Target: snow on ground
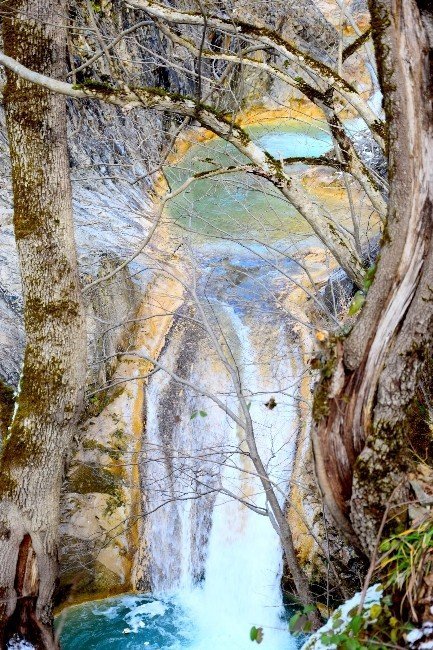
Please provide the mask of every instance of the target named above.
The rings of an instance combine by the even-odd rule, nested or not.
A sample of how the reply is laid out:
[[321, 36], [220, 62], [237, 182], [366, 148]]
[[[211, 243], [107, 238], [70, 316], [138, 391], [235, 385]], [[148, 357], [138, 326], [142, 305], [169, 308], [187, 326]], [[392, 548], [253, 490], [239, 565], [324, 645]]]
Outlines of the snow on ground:
[[[313, 634], [302, 647], [301, 650], [332, 650], [336, 648], [336, 645], [326, 645], [322, 643], [321, 638], [324, 633], [330, 632], [337, 634], [344, 631], [347, 624], [353, 616], [353, 610], [359, 606], [362, 592], [358, 592], [350, 599], [337, 608], [326, 624]], [[383, 592], [382, 584], [375, 584], [367, 589], [362, 612], [367, 617], [374, 604], [380, 604]]]

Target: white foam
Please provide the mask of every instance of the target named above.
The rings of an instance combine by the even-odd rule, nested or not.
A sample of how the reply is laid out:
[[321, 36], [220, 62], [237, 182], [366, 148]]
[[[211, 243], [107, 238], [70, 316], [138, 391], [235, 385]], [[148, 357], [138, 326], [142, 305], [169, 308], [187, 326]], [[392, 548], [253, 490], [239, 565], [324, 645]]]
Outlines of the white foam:
[[146, 628], [146, 623], [142, 620], [143, 616], [152, 619], [158, 616], [163, 616], [167, 609], [166, 604], [156, 600], [151, 602], [142, 604], [132, 609], [124, 618], [130, 627], [130, 631], [136, 633], [141, 629]]
[[119, 605], [115, 606], [112, 606], [105, 609], [100, 608], [94, 608], [92, 611], [93, 614], [97, 616], [103, 616], [111, 620], [116, 618], [117, 614], [118, 616]]
[[125, 618], [131, 618], [131, 617], [143, 614], [150, 617], [161, 616], [165, 614], [167, 608], [165, 604], [157, 600], [151, 602], [140, 605], [134, 608]]
[[27, 641], [23, 640], [13, 639], [9, 641], [8, 646], [7, 645], [8, 650], [34, 650], [34, 646]]

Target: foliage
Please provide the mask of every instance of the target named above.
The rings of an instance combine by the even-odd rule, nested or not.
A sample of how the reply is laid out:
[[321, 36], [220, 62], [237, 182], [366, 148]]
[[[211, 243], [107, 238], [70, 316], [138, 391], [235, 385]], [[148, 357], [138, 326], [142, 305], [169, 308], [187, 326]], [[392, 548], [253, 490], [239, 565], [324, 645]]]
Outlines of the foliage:
[[376, 263], [375, 263], [369, 267], [364, 277], [363, 286], [364, 291], [367, 292], [371, 285], [374, 279], [376, 271]]
[[321, 635], [320, 639], [323, 646], [328, 647], [334, 647], [340, 650], [361, 650], [365, 649], [378, 650], [386, 650], [390, 645], [395, 646], [404, 643], [404, 634], [409, 631], [410, 626], [404, 624], [395, 617], [392, 612], [392, 600], [388, 597], [384, 597], [380, 604], [376, 603], [359, 615], [357, 606], [349, 614], [346, 624], [340, 627], [341, 621], [338, 617], [333, 621], [334, 629]]
[[384, 595], [382, 586], [378, 584], [368, 588], [363, 605], [360, 612], [361, 594], [356, 594], [351, 600], [344, 603], [335, 611], [324, 627], [319, 630], [310, 637], [303, 647], [307, 650], [323, 650], [327, 648], [341, 650], [384, 650], [389, 647], [401, 647], [406, 645], [406, 635], [412, 627], [408, 624], [400, 621], [395, 615], [393, 609], [393, 602], [390, 595]]
[[263, 640], [263, 630], [261, 627], [257, 628], [258, 627], [253, 626], [250, 631], [250, 640], [252, 641], [256, 641], [259, 645]]
[[402, 603], [407, 599], [413, 614], [417, 602], [419, 601], [420, 591], [423, 587], [423, 578], [433, 574], [433, 528], [432, 515], [417, 527], [410, 528], [383, 541], [380, 547], [382, 554], [378, 566], [385, 587], [395, 593], [397, 591], [403, 592]]
[[354, 296], [348, 310], [348, 314], [349, 316], [353, 316], [357, 314], [365, 303], [365, 295], [363, 291], [357, 291]]
[[306, 633], [311, 632], [312, 628], [312, 622], [308, 619], [308, 615], [316, 610], [316, 607], [313, 605], [307, 605], [297, 612], [290, 618], [289, 623], [289, 629], [291, 633], [295, 634]]
[[366, 295], [374, 279], [375, 274], [376, 270], [376, 264], [374, 264], [366, 271], [363, 282], [362, 290], [356, 292], [349, 306], [348, 313], [349, 316], [354, 316], [360, 311], [364, 304], [366, 299]]
[[[307, 605], [293, 615], [289, 621], [289, 631], [296, 635], [298, 634], [311, 632], [312, 628], [312, 624], [308, 617], [308, 615], [317, 610], [315, 605]], [[250, 631], [250, 640], [255, 641], [259, 644], [263, 641], [264, 635], [263, 628], [253, 626]]]
[[191, 420], [195, 419], [197, 416], [204, 417], [202, 418], [207, 417], [207, 412], [206, 412], [202, 410], [196, 410], [194, 411], [193, 411], [190, 417]]
[[[394, 534], [382, 542], [379, 548], [381, 553], [376, 570], [382, 582], [382, 586], [371, 587], [366, 594], [375, 590], [377, 595], [383, 589], [385, 595], [373, 602], [367, 598], [360, 613], [359, 608], [360, 597], [356, 597], [336, 610], [324, 628], [310, 638], [304, 647], [309, 650], [328, 647], [339, 650], [385, 649], [391, 647], [406, 647], [408, 634], [413, 627], [409, 619], [417, 621], [417, 607], [424, 599], [425, 584], [433, 586], [433, 515], [429, 514], [418, 526]], [[410, 616], [404, 606], [406, 601], [410, 609]], [[291, 631], [297, 633], [296, 627], [290, 626]], [[297, 618], [292, 617], [295, 623], [299, 618], [299, 612]]]

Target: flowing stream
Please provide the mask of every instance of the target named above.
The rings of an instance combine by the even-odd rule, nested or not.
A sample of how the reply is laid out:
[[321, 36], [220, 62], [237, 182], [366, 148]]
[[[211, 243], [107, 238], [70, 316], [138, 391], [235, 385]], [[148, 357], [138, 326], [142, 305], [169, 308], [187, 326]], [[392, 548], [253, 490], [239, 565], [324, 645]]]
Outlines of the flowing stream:
[[[62, 622], [62, 647], [66, 650], [116, 648], [216, 650], [245, 650], [253, 647], [248, 635], [252, 625], [264, 627], [263, 649], [288, 650], [297, 646], [288, 632], [281, 585], [283, 563], [280, 542], [269, 518], [261, 514], [267, 507], [261, 484], [247, 456], [243, 431], [213, 400], [187, 386], [181, 386], [161, 370], [151, 379], [146, 399], [146, 458], [141, 469], [146, 478], [145, 510], [149, 511], [147, 535], [149, 545], [152, 594], [122, 596], [69, 608]], [[315, 243], [311, 232], [293, 208], [262, 181], [231, 174], [223, 180], [199, 181], [170, 207], [171, 217], [185, 235], [197, 283], [197, 296], [212, 327], [225, 335], [224, 347], [238, 371], [251, 414], [260, 454], [283, 502], [289, 483], [297, 429], [296, 391], [301, 370], [292, 329], [293, 322], [281, 306], [280, 295], [300, 272], [291, 257], [300, 247]], [[239, 406], [229, 377], [204, 328], [190, 319], [198, 312], [187, 304], [176, 319], [160, 362], [192, 385], [216, 397], [239, 416]], [[288, 120], [275, 126], [252, 129], [252, 133], [269, 152], [278, 156], [321, 155], [330, 148], [330, 137], [323, 128]], [[217, 139], [194, 146], [171, 172], [173, 185], [187, 177], [191, 170], [211, 169], [213, 164], [232, 165], [242, 160], [233, 148]], [[338, 211], [338, 203], [329, 201], [328, 209]]]

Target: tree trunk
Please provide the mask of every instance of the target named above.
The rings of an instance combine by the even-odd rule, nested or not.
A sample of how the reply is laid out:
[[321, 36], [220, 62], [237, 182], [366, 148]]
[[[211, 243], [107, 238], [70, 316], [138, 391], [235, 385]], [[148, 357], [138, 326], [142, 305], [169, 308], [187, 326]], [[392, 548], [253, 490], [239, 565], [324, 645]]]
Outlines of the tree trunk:
[[413, 455], [410, 444], [416, 444], [409, 413], [419, 381], [419, 375], [431, 355], [433, 339], [433, 251], [431, 244], [433, 225], [433, 93], [432, 66], [433, 17], [429, 2], [410, 0], [370, 0], [373, 32], [388, 125], [388, 147], [390, 182], [390, 198], [387, 224], [376, 274], [361, 315], [347, 339], [334, 341], [328, 347], [327, 358], [315, 396], [314, 414], [317, 425], [313, 435], [317, 474], [329, 508], [337, 522], [353, 537], [353, 530], [366, 553], [372, 549], [386, 504], [392, 498], [396, 503], [406, 500], [407, 484], [405, 476]]
[[[80, 292], [73, 227], [71, 192], [66, 134], [66, 113], [65, 98], [22, 79], [8, 70], [4, 99], [11, 156], [14, 203], [14, 229], [19, 258], [23, 293], [26, 342], [24, 362], [13, 419], [2, 450], [0, 488], [0, 648], [6, 648], [9, 639], [16, 635], [29, 641], [37, 648], [57, 648], [52, 626], [52, 597], [57, 578], [57, 556], [60, 492], [65, 454], [69, 445], [82, 401], [86, 370], [86, 336], [84, 310]], [[36, 71], [61, 79], [65, 78], [66, 68], [66, 4], [65, 0], [12, 0], [3, 7], [3, 33], [5, 52]]]

